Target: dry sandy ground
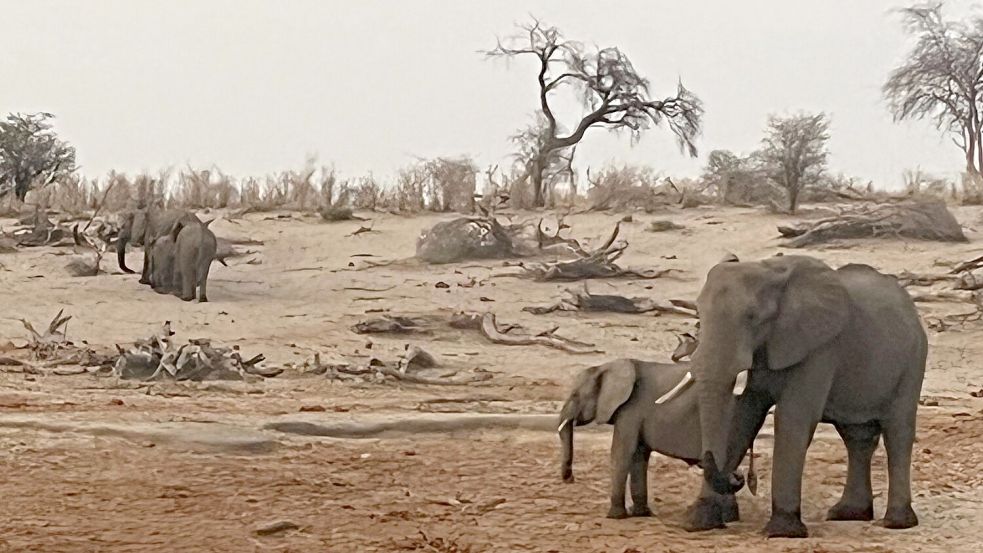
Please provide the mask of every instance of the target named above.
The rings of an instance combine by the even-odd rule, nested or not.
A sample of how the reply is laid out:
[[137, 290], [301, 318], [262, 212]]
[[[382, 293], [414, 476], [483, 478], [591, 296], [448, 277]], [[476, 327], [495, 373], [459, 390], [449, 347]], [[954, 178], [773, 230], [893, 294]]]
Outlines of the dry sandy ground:
[[[664, 360], [675, 345], [675, 333], [693, 328], [688, 318], [562, 313], [537, 317], [520, 311], [523, 306], [549, 303], [568, 285], [514, 279], [499, 261], [428, 267], [409, 262], [368, 269], [365, 262], [408, 259], [418, 233], [443, 218], [374, 215], [373, 233], [347, 237], [359, 223], [324, 224], [313, 218], [270, 219], [256, 213], [236, 222], [222, 220], [213, 225], [220, 236], [263, 239], [255, 254], [213, 268], [208, 304], [187, 304], [140, 286], [131, 274], [72, 279], [62, 269], [68, 259], [49, 247], [0, 256], [0, 343], [24, 338], [21, 316], [42, 326], [62, 307], [70, 315], [69, 338], [103, 348], [145, 337], [171, 319], [180, 338], [203, 337], [241, 346], [244, 354], [265, 353], [271, 363], [295, 366], [274, 380], [231, 384], [141, 384], [88, 375], [24, 374], [19, 367], [0, 367], [0, 551], [609, 551], [979, 551], [983, 542], [983, 401], [969, 395], [983, 386], [983, 322], [930, 334], [931, 350], [914, 464], [916, 505], [922, 524], [910, 531], [888, 531], [868, 523], [824, 523], [822, 514], [837, 498], [845, 476], [843, 445], [828, 428], [821, 431], [810, 452], [802, 510], [813, 537], [802, 541], [766, 540], [758, 534], [768, 517], [771, 442], [766, 434], [759, 441], [761, 487], [757, 498], [741, 492], [742, 523], [696, 536], [679, 530], [682, 514], [699, 482], [699, 473], [672, 459], [653, 458], [650, 481], [654, 519], [606, 520], [609, 433], [605, 428], [578, 432], [575, 484], [558, 482], [557, 441], [552, 432], [501, 428], [441, 434], [389, 435], [357, 440], [300, 436], [261, 429], [268, 422], [297, 418], [319, 422], [387, 417], [406, 421], [436, 412], [554, 414], [571, 374], [582, 367], [619, 356]], [[639, 215], [622, 229], [630, 244], [624, 266], [680, 269], [675, 276], [652, 281], [593, 281], [590, 290], [660, 298], [695, 298], [705, 271], [728, 251], [749, 260], [781, 252], [774, 228], [788, 219], [748, 209], [702, 209]], [[562, 335], [596, 343], [604, 354], [573, 355], [546, 348], [491, 345], [472, 332], [443, 330], [420, 336], [360, 336], [349, 328], [379, 308], [394, 314], [443, 318], [458, 310], [493, 310], [500, 320], [544, 330], [558, 324]], [[491, 380], [467, 387], [337, 383], [302, 373], [301, 366], [318, 352], [324, 361], [395, 357], [408, 342], [425, 348], [450, 369], [491, 371]], [[969, 245], [861, 240], [809, 251], [834, 265], [863, 261], [886, 271], [945, 272], [939, 264], [977, 256], [980, 234], [971, 229]], [[567, 217], [577, 238], [601, 241], [619, 216], [594, 214]], [[883, 513], [884, 461], [881, 449], [875, 459], [876, 510]], [[967, 304], [922, 304], [925, 316], [969, 311]], [[647, 233], [648, 222], [666, 217], [687, 227], [683, 231]], [[264, 537], [254, 531], [276, 521], [290, 521], [300, 527]], [[970, 229], [980, 224], [980, 209], [959, 208], [955, 216]], [[139, 253], [132, 253], [129, 264], [139, 266]]]

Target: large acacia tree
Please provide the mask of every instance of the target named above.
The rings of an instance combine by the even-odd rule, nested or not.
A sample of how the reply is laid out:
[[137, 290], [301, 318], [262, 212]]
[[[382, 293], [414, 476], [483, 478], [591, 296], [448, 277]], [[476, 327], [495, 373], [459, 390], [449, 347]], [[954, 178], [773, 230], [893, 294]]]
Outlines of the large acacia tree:
[[900, 10], [905, 28], [915, 39], [914, 45], [901, 64], [893, 70], [882, 89], [895, 120], [930, 119], [939, 130], [953, 134], [953, 140], [965, 155], [967, 173], [979, 176], [983, 167], [983, 54], [983, 17], [978, 16], [957, 21], [943, 19], [941, 3], [917, 5]]
[[75, 170], [75, 149], [60, 139], [53, 130], [50, 121], [54, 116], [48, 113], [26, 114], [12, 113], [0, 122], [0, 198], [12, 191], [18, 200], [23, 201], [31, 188], [46, 186], [60, 177]]
[[[589, 128], [598, 127], [616, 131], [628, 131], [633, 141], [638, 141], [642, 132], [653, 126], [665, 125], [674, 133], [682, 151], [694, 157], [698, 154], [695, 142], [702, 129], [703, 106], [699, 98], [678, 82], [675, 96], [653, 100], [648, 79], [639, 75], [626, 55], [617, 47], [589, 48], [580, 43], [566, 40], [558, 29], [534, 19], [531, 23], [518, 25], [519, 33], [498, 41], [496, 48], [483, 52], [490, 58], [532, 57], [538, 63], [539, 108], [542, 118], [541, 132], [534, 132], [536, 153], [529, 159], [527, 168], [536, 206], [543, 206], [549, 180], [543, 175], [557, 164], [557, 157], [580, 142]], [[569, 125], [561, 124], [552, 103], [553, 93], [566, 88], [580, 94], [585, 111]]]

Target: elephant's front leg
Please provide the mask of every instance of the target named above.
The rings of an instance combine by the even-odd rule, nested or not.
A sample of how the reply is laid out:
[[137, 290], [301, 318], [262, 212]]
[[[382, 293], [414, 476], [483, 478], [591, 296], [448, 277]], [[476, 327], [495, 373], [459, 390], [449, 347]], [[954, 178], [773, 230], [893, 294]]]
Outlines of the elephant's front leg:
[[817, 400], [802, 393], [794, 393], [779, 400], [775, 415], [775, 432], [772, 483], [772, 515], [764, 531], [768, 537], [804, 538], [808, 536], [808, 531], [801, 519], [801, 492], [803, 471], [807, 451], [822, 413], [822, 402], [818, 406], [811, 404]]
[[611, 500], [610, 507], [607, 517], [615, 519], [628, 518], [628, 513], [625, 507], [625, 492], [629, 472], [638, 444], [638, 429], [633, 427], [631, 433], [616, 421], [613, 435], [611, 451]]
[[[763, 424], [770, 408], [773, 404], [771, 397], [764, 393], [749, 390], [737, 400], [728, 439], [727, 458], [724, 474], [729, 475], [735, 471]], [[733, 522], [740, 519], [739, 511], [735, 496], [731, 494], [719, 494], [714, 492], [708, 483], [704, 482], [699, 499], [687, 511], [685, 528], [689, 531], [700, 531], [724, 527], [725, 522]]]
[[648, 498], [647, 475], [651, 450], [644, 444], [639, 444], [634, 453], [630, 470], [630, 484], [632, 503], [630, 514], [633, 517], [644, 517], [653, 516], [648, 504]]

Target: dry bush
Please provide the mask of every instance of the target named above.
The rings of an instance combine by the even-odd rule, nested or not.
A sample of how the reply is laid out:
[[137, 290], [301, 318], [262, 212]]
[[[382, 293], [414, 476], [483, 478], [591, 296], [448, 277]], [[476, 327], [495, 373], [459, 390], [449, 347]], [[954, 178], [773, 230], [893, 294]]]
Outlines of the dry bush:
[[983, 176], [974, 173], [964, 172], [962, 175], [961, 189], [960, 193], [961, 197], [960, 200], [963, 205], [983, 205]]
[[905, 189], [906, 196], [923, 196], [940, 199], [954, 198], [955, 188], [954, 183], [946, 179], [932, 175], [916, 168], [903, 170], [902, 176]]
[[384, 195], [382, 188], [372, 174], [363, 177], [359, 177], [350, 188], [351, 202], [353, 208], [360, 209], [375, 210], [381, 206]]
[[669, 179], [661, 179], [660, 174], [650, 167], [625, 165], [621, 166], [608, 165], [593, 176], [588, 168], [587, 177], [592, 187], [586, 193], [592, 210], [605, 210], [642, 209], [649, 211], [678, 201], [681, 193]]

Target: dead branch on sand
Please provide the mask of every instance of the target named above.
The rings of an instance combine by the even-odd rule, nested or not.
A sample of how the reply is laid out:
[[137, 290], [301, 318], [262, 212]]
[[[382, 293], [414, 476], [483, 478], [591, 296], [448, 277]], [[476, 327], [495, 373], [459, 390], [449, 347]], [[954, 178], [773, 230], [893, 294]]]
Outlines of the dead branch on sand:
[[355, 324], [351, 329], [358, 334], [383, 333], [418, 333], [428, 332], [424, 322], [407, 317], [387, 315], [381, 318], [371, 319], [365, 321], [361, 321]]
[[113, 375], [125, 379], [155, 380], [165, 378], [182, 381], [227, 380], [244, 380], [247, 374], [271, 378], [281, 373], [283, 369], [268, 369], [257, 366], [266, 358], [261, 354], [244, 361], [237, 346], [229, 347], [217, 346], [207, 339], [189, 340], [187, 344], [179, 345], [174, 343], [170, 322], [166, 321], [160, 332], [144, 340], [138, 340], [128, 351], [117, 345], [119, 354], [113, 366]]
[[915, 201], [905, 203], [882, 205], [870, 205], [844, 211], [836, 216], [795, 226], [779, 226], [778, 230], [782, 237], [791, 239], [784, 245], [789, 247], [798, 248], [814, 245], [837, 239], [894, 237], [947, 242], [967, 242], [960, 225], [941, 201]]
[[[97, 276], [100, 271], [100, 266], [102, 258], [109, 249], [109, 242], [101, 239], [98, 237], [91, 238], [83, 233], [79, 233], [79, 225], [75, 224], [72, 230], [73, 238], [76, 247], [75, 251], [78, 256], [70, 261], [66, 266], [66, 270], [75, 277], [88, 277]], [[90, 256], [79, 250], [80, 247], [88, 247], [93, 255]]]
[[435, 358], [420, 348], [407, 344], [404, 355], [393, 365], [372, 357], [366, 366], [353, 366], [349, 363], [327, 364], [321, 362], [320, 353], [316, 353], [312, 363], [306, 363], [306, 372], [310, 374], [324, 375], [332, 380], [347, 381], [356, 383], [370, 381], [381, 383], [397, 381], [411, 384], [448, 386], [472, 384], [488, 380], [493, 376], [489, 373], [476, 370], [474, 375], [466, 378], [453, 378], [459, 371], [452, 371], [436, 377], [414, 374], [420, 370], [440, 367]]
[[678, 341], [677, 346], [671, 355], [672, 362], [678, 362], [683, 359], [692, 355], [695, 351], [698, 345], [698, 340], [692, 335], [688, 333], [684, 333], [676, 336]]
[[569, 281], [596, 278], [611, 278], [632, 277], [642, 279], [653, 279], [661, 277], [669, 273], [672, 269], [657, 271], [641, 271], [622, 268], [615, 263], [624, 253], [628, 246], [627, 241], [616, 242], [620, 229], [620, 221], [615, 227], [610, 237], [598, 248], [590, 252], [580, 251], [578, 259], [551, 263], [518, 263], [530, 276], [539, 281]]
[[610, 312], [633, 314], [638, 314], [654, 312], [658, 314], [665, 313], [696, 317], [696, 312], [691, 302], [683, 300], [669, 300], [663, 301], [638, 297], [630, 298], [618, 295], [591, 294], [585, 282], [582, 291], [571, 289], [565, 289], [566, 297], [561, 298], [551, 305], [531, 307], [524, 307], [523, 311], [535, 314], [545, 314], [557, 311], [577, 311]]
[[483, 336], [492, 342], [497, 344], [518, 346], [523, 345], [543, 345], [575, 354], [604, 353], [592, 344], [563, 337], [556, 335], [557, 327], [535, 334], [520, 334], [512, 332], [520, 328], [516, 324], [500, 328], [497, 323], [495, 315], [489, 312], [484, 314], [472, 313], [459, 313], [454, 315], [451, 322], [451, 326], [458, 328], [479, 330]]

